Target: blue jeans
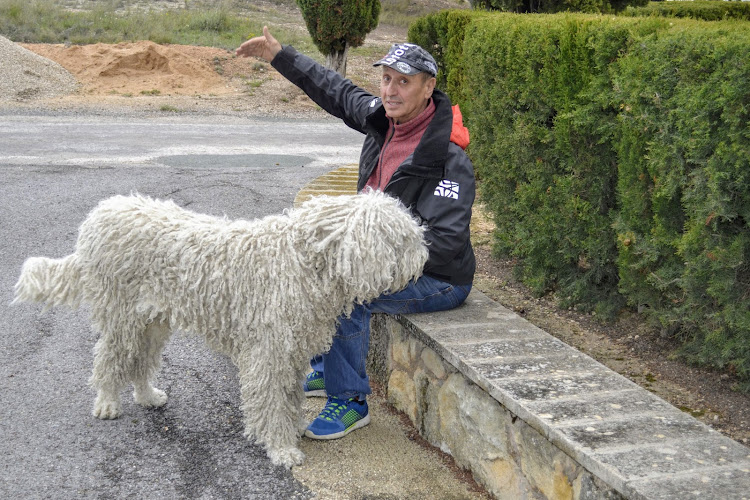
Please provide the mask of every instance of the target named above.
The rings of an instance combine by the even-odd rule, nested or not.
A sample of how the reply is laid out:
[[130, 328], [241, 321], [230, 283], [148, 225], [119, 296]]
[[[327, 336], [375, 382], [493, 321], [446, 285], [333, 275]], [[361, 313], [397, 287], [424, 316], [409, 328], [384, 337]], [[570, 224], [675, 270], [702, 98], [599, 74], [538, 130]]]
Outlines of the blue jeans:
[[341, 315], [331, 349], [326, 353], [314, 357], [311, 361], [312, 369], [323, 373], [325, 386], [327, 395], [342, 399], [346, 399], [356, 397], [362, 399], [371, 392], [369, 381], [366, 371], [366, 359], [369, 348], [370, 330], [370, 320], [373, 312], [395, 314], [430, 312], [452, 309], [463, 303], [471, 290], [471, 285], [457, 286], [424, 275], [415, 282], [411, 281], [405, 289], [392, 294], [385, 294], [368, 303], [355, 306], [349, 318]]

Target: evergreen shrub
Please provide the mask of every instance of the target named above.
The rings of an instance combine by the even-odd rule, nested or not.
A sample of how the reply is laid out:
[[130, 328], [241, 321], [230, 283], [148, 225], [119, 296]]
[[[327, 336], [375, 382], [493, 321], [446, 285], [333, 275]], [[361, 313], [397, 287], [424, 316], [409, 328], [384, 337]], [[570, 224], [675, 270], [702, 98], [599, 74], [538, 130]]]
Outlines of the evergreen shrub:
[[648, 0], [472, 0], [472, 8], [517, 13], [552, 13], [569, 12], [592, 13], [604, 13], [619, 12], [629, 6], [643, 6], [648, 4]]
[[741, 21], [706, 22], [655, 17], [609, 17], [574, 14], [556, 15], [496, 14], [464, 17], [450, 30], [441, 30], [449, 15], [441, 12], [435, 20], [423, 21], [409, 32], [411, 41], [437, 46], [447, 75], [457, 75], [445, 83], [453, 99], [460, 98], [472, 137], [470, 151], [480, 183], [480, 197], [492, 212], [496, 225], [494, 252], [516, 259], [518, 275], [539, 294], [555, 292], [563, 306], [593, 309], [605, 317], [615, 314], [626, 302], [644, 312], [665, 333], [684, 342], [683, 354], [692, 360], [736, 372], [750, 390], [750, 167], [750, 25]]
[[620, 287], [631, 303], [638, 305], [660, 324], [666, 334], [676, 334], [685, 343], [684, 353], [695, 360], [734, 371], [747, 380], [750, 376], [750, 104], [750, 30], [744, 22], [711, 23], [682, 22], [665, 31], [642, 38], [616, 65], [615, 99], [621, 103], [618, 189], [621, 208], [615, 226], [618, 234]]
[[362, 46], [367, 34], [377, 27], [381, 8], [380, 0], [296, 0], [306, 24], [309, 33], [314, 43], [321, 53], [327, 57], [327, 64], [344, 75], [346, 71], [346, 59], [349, 48]]
[[538, 294], [556, 290], [562, 306], [574, 306], [610, 317], [624, 303], [618, 287], [616, 237], [612, 225], [616, 207], [617, 153], [613, 145], [616, 136], [618, 107], [612, 100], [610, 65], [631, 42], [638, 31], [653, 31], [667, 22], [626, 20], [576, 15], [496, 15], [468, 28], [465, 44], [465, 57], [473, 69], [467, 73], [468, 115], [473, 138], [472, 157], [482, 182], [481, 193], [495, 217], [497, 227], [495, 252], [517, 258], [519, 276]]
[[628, 6], [621, 14], [629, 16], [657, 16], [681, 18], [689, 18], [698, 20], [715, 21], [733, 19], [750, 20], [750, 2], [734, 1], [697, 0], [691, 1], [650, 2], [646, 5], [638, 6]]

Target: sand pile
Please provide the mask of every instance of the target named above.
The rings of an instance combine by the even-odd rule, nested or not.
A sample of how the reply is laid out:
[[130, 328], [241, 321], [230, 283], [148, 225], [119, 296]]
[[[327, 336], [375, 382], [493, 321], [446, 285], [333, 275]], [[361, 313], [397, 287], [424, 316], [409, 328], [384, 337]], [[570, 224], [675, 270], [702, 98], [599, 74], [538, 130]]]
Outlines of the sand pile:
[[227, 51], [214, 48], [156, 44], [150, 41], [140, 41], [115, 44], [97, 44], [68, 47], [56, 44], [27, 44], [23, 46], [36, 53], [57, 62], [75, 76], [82, 86], [84, 94], [121, 94], [125, 95], [154, 94], [169, 95], [226, 94], [234, 91], [216, 71], [217, 62], [229, 58]]
[[38, 55], [18, 45], [4, 37], [0, 36], [0, 100], [28, 100], [38, 98], [46, 98], [66, 95], [76, 91], [78, 85], [75, 77], [59, 64]]

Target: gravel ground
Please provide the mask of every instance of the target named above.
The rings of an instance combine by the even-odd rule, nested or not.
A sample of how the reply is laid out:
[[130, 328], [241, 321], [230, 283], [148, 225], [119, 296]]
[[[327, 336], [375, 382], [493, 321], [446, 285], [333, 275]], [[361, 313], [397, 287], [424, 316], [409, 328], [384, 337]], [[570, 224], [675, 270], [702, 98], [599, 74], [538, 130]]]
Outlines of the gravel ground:
[[42, 57], [0, 36], [0, 100], [26, 100], [40, 98], [48, 98], [67, 95], [76, 91], [78, 87], [75, 77], [57, 63]]

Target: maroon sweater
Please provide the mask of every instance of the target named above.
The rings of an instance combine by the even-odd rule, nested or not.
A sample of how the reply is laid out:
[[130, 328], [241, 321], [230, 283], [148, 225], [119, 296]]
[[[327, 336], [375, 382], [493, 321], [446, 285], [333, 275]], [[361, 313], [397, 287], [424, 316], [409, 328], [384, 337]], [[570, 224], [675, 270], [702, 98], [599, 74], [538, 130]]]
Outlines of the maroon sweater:
[[378, 163], [367, 182], [365, 187], [369, 187], [375, 190], [384, 190], [386, 186], [397, 169], [416, 148], [419, 143], [435, 113], [435, 105], [431, 98], [426, 108], [417, 117], [403, 124], [396, 124], [391, 120], [386, 142], [383, 146]]

